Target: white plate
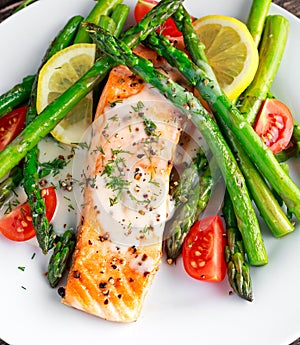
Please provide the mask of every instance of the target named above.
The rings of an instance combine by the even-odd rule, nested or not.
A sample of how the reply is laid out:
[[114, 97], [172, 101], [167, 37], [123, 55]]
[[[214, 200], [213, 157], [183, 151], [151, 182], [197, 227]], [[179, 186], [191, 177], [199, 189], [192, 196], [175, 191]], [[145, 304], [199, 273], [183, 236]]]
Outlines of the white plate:
[[[207, 344], [251, 345], [258, 344], [287, 345], [300, 335], [300, 299], [299, 295], [300, 277], [299, 271], [300, 257], [300, 236], [299, 225], [295, 232], [280, 240], [272, 238], [267, 232], [263, 233], [269, 257], [269, 265], [259, 268], [252, 268], [252, 273], [254, 292], [254, 301], [250, 303], [228, 293], [230, 288], [226, 280], [219, 284], [209, 284], [201, 283], [190, 278], [183, 271], [181, 262], [174, 268], [163, 263], [147, 296], [141, 318], [134, 324], [120, 324], [108, 322], [62, 305], [56, 289], [51, 289], [44, 276], [48, 261], [36, 247], [28, 244], [11, 242], [0, 237], [0, 337], [11, 345], [40, 344], [86, 344], [99, 343], [106, 344], [161, 343], [178, 344], [192, 342]], [[78, 14], [86, 15], [95, 3], [91, 0], [41, 0], [1, 23], [0, 28], [1, 53], [0, 58], [0, 95], [20, 81], [22, 77], [35, 72], [41, 58], [50, 41], [71, 15]], [[289, 105], [299, 121], [300, 104], [299, 89], [300, 73], [299, 62], [300, 50], [299, 46], [300, 20], [273, 4], [270, 12], [282, 14], [288, 18], [291, 24], [291, 30], [284, 58], [273, 87], [274, 93]], [[245, 21], [251, 4], [251, 0], [213, 0], [207, 1], [187, 0], [186, 5], [193, 15], [199, 16], [215, 13], [235, 16]], [[292, 171], [299, 185], [299, 161], [294, 163]], [[17, 268], [24, 265], [25, 272]], [[126, 1], [132, 5], [134, 0]]]

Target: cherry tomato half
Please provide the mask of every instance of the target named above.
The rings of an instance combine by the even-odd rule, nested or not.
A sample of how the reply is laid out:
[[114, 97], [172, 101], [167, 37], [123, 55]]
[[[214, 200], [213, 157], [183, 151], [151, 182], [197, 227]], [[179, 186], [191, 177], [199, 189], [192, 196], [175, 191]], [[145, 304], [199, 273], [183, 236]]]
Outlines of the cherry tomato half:
[[216, 215], [208, 216], [196, 222], [190, 230], [184, 242], [182, 253], [184, 267], [187, 273], [193, 278], [209, 282], [219, 282], [223, 280], [226, 274], [226, 265], [224, 256], [224, 252], [226, 244], [226, 239], [224, 236], [224, 228], [220, 216]]
[[294, 123], [293, 122], [293, 117], [289, 109], [285, 104], [278, 100], [274, 99], [267, 99], [263, 104], [259, 113], [256, 121], [254, 125], [254, 129], [264, 142], [274, 153], [278, 153], [287, 147], [290, 142], [291, 136], [292, 136]]
[[25, 123], [27, 109], [28, 108], [24, 106], [24, 107], [17, 108], [13, 110], [9, 113], [0, 119], [0, 151], [1, 151], [20, 133], [24, 127]]
[[[134, 10], [134, 15], [136, 22], [138, 22], [143, 18], [145, 14], [149, 12], [158, 2], [154, 0], [138, 0]], [[163, 25], [162, 29], [162, 34], [168, 36], [177, 37], [182, 35], [180, 31], [177, 28], [174, 22], [170, 17]], [[157, 32], [161, 32], [160, 28]]]
[[[35, 236], [35, 231], [32, 223], [32, 219], [30, 211], [30, 207], [28, 203], [23, 204], [18, 206], [12, 211], [1, 219], [0, 220], [0, 232], [6, 237], [11, 240], [16, 241], [25, 241], [30, 239]], [[56, 209], [57, 203], [57, 199], [55, 190], [53, 186], [46, 188], [42, 189], [41, 193], [45, 201], [46, 209], [46, 217], [50, 223]]]

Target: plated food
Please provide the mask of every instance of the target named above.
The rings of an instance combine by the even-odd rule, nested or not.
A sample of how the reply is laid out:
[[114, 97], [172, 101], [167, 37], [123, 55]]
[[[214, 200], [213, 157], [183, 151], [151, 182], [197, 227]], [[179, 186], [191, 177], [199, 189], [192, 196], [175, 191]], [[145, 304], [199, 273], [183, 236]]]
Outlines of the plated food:
[[[165, 94], [170, 99], [166, 102], [158, 92], [154, 95], [159, 99], [159, 107], [153, 110], [147, 102], [148, 95], [144, 98], [145, 85], [150, 85], [151, 80], [144, 84], [131, 71], [129, 81], [135, 80], [136, 93], [130, 106], [123, 104], [125, 98], [129, 100], [128, 94], [124, 98], [104, 100], [110, 92], [102, 94], [95, 124], [92, 135], [92, 144], [87, 144], [88, 160], [79, 171], [84, 173], [85, 187], [82, 212], [72, 212], [70, 203], [68, 207], [70, 213], [80, 220], [79, 235], [69, 275], [65, 286], [66, 290], [59, 289], [64, 303], [110, 320], [121, 321], [132, 321], [138, 318], [152, 279], [161, 261], [163, 239], [162, 230], [168, 214], [167, 206], [173, 203], [169, 196], [168, 188], [175, 148], [179, 138], [181, 122], [187, 113], [183, 104], [177, 103], [174, 109], [172, 103], [182, 89], [172, 82], [172, 94]], [[249, 257], [252, 264], [264, 265], [267, 261], [261, 241], [256, 243], [258, 248], [246, 247], [247, 256], [241, 258], [246, 268]], [[139, 192], [145, 188], [136, 182], [144, 173], [147, 184], [154, 184], [150, 191], [154, 193], [152, 198], [145, 198], [146, 192], [139, 200]], [[122, 122], [118, 117], [121, 107], [126, 109], [126, 116], [132, 120], [136, 126], [138, 135], [137, 139], [131, 134], [132, 124]], [[155, 214], [155, 219], [149, 220], [142, 224], [138, 221], [132, 226], [134, 218], [144, 219], [146, 206], [159, 210]], [[219, 283], [228, 293], [231, 289], [242, 295], [244, 287], [235, 287], [233, 281], [236, 275], [232, 274], [232, 281]], [[120, 91], [116, 76], [119, 69], [115, 69], [111, 74], [106, 90], [111, 86]], [[105, 43], [105, 47], [100, 45], [106, 40], [113, 42], [106, 33], [95, 30], [96, 34], [103, 35], [99, 42], [101, 50], [112, 49]], [[296, 199], [291, 194], [285, 200], [289, 205], [289, 211], [297, 213]], [[60, 233], [54, 242], [56, 253], [64, 246], [63, 236]], [[282, 226], [278, 233], [279, 237], [293, 230], [293, 223], [290, 228]], [[60, 180], [60, 186], [66, 191], [74, 181]], [[197, 103], [189, 103], [192, 119], [195, 120]], [[228, 247], [230, 256], [225, 256], [223, 263], [228, 264], [235, 252]], [[164, 118], [164, 114], [175, 114], [172, 119], [173, 127]], [[61, 271], [49, 270], [51, 277], [60, 278]], [[205, 110], [199, 109], [206, 122], [210, 123]], [[145, 148], [145, 142], [158, 145], [150, 148], [149, 153]], [[134, 68], [130, 60], [120, 60], [116, 62], [125, 61], [129, 68]], [[189, 98], [194, 90], [189, 86], [186, 94]], [[126, 159], [125, 169], [120, 169], [119, 163]], [[179, 202], [180, 206], [187, 204], [183, 196]], [[105, 231], [107, 227], [115, 229], [117, 233]], [[97, 266], [99, 259], [103, 263], [101, 271]], [[168, 143], [164, 148], [157, 138]], [[197, 281], [191, 282], [192, 291], [196, 287]], [[138, 158], [138, 162], [129, 160], [134, 155]], [[158, 160], [157, 152], [163, 155], [163, 160]], [[159, 201], [159, 205], [147, 203], [148, 199], [152, 202]], [[247, 238], [246, 233], [242, 231], [242, 241]], [[151, 243], [144, 246], [142, 242], [148, 239]], [[157, 118], [149, 115], [157, 110]], [[106, 211], [110, 221], [103, 219]], [[172, 272], [181, 270], [177, 264]], [[173, 262], [181, 263], [181, 258], [177, 258]], [[112, 124], [109, 131], [107, 133], [107, 125]], [[190, 162], [194, 162], [195, 157], [191, 156]], [[290, 221], [286, 217], [285, 221], [288, 226]], [[67, 221], [65, 229], [72, 223]], [[99, 217], [98, 206], [102, 207]], [[213, 142], [208, 142], [210, 150]], [[116, 177], [115, 172], [123, 173]], [[117, 187], [115, 178], [119, 177]], [[169, 74], [163, 69], [163, 75]], [[194, 102], [194, 98], [190, 98], [189, 102]], [[94, 269], [90, 263], [96, 263]], [[128, 286], [132, 286], [133, 290], [128, 290]], [[114, 42], [118, 48], [119, 41]], [[90, 32], [95, 29], [89, 26]], [[195, 189], [195, 183], [190, 191]], [[144, 88], [140, 93], [139, 87]], [[237, 183], [241, 185], [240, 178]], [[158, 227], [153, 226], [153, 221]], [[150, 68], [147, 73], [151, 74]], [[162, 268], [166, 269], [163, 263]]]

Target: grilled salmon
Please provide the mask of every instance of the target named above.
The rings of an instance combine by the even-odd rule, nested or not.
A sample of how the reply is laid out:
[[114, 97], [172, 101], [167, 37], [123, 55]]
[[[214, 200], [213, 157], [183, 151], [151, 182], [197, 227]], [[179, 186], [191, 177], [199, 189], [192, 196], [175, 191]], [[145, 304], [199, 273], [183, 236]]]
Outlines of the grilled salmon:
[[[161, 262], [163, 233], [165, 224], [170, 212], [169, 181], [176, 146], [180, 136], [182, 114], [155, 89], [134, 75], [124, 66], [117, 66], [110, 72], [106, 85], [100, 98], [93, 125], [91, 142], [83, 175], [85, 180], [84, 200], [76, 247], [62, 302], [67, 305], [108, 320], [120, 322], [131, 322], [137, 320], [141, 312], [144, 299]], [[168, 68], [173, 77], [175, 72], [167, 66], [165, 61], [148, 49], [141, 46], [136, 52], [151, 59], [157, 67], [162, 66], [165, 74]]]

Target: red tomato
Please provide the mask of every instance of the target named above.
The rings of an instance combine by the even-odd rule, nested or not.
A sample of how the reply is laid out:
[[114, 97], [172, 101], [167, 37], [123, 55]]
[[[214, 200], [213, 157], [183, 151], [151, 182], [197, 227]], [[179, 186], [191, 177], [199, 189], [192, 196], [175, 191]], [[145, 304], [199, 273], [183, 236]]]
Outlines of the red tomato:
[[278, 100], [274, 99], [267, 99], [263, 104], [259, 113], [256, 121], [254, 125], [254, 129], [268, 147], [275, 153], [279, 152], [286, 148], [290, 141], [293, 131], [294, 122], [293, 121], [293, 117], [289, 109], [285, 104]]
[[224, 252], [226, 244], [226, 239], [224, 236], [224, 228], [220, 216], [216, 215], [212, 215], [198, 221], [194, 225], [190, 230], [184, 242], [182, 253], [184, 267], [187, 273], [192, 277], [196, 279], [211, 282], [219, 282], [223, 280], [226, 274], [226, 264], [224, 256]]
[[[25, 241], [30, 239], [35, 236], [35, 231], [32, 222], [30, 211], [30, 207], [28, 203], [23, 204], [18, 206], [12, 211], [1, 219], [0, 220], [0, 232], [6, 237], [11, 240], [16, 241]], [[42, 189], [41, 193], [45, 201], [46, 207], [46, 216], [50, 223], [56, 209], [57, 201], [55, 189], [52, 185], [51, 187], [46, 188]]]
[[[134, 10], [134, 15], [136, 22], [139, 22], [144, 16], [147, 13], [158, 3], [158, 1], [152, 0], [138, 0]], [[180, 31], [177, 28], [174, 22], [170, 17], [163, 25], [162, 28], [163, 29], [162, 34], [168, 36], [177, 37], [182, 35]], [[160, 28], [157, 32], [161, 32]]]
[[24, 127], [25, 123], [27, 109], [28, 108], [24, 106], [24, 107], [17, 108], [13, 110], [9, 113], [0, 119], [0, 151], [1, 151], [20, 133]]

